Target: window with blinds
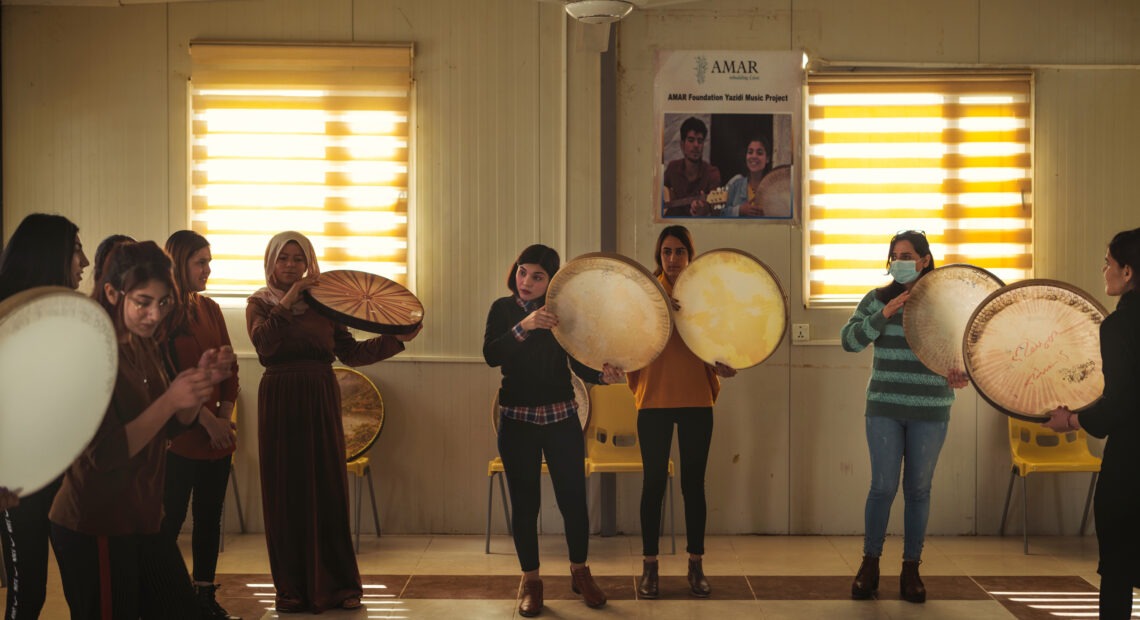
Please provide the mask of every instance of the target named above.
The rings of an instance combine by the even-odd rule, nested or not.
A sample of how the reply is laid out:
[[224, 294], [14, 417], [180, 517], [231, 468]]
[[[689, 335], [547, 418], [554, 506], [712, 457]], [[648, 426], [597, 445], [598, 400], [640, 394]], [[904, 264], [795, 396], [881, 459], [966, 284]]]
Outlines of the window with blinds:
[[805, 194], [805, 296], [808, 306], [855, 305], [866, 292], [889, 281], [884, 271], [890, 238], [901, 229], [925, 230], [937, 266], [965, 262], [991, 271], [1008, 283], [1032, 276], [1032, 79], [1030, 74], [913, 75], [859, 74], [809, 76], [807, 104], [807, 190]]
[[322, 270], [351, 269], [374, 273], [407, 285], [409, 277], [409, 159], [412, 45], [378, 46], [355, 45], [327, 46], [196, 43], [191, 45], [192, 70], [190, 83], [191, 143], [190, 226], [210, 241], [213, 261], [208, 293], [217, 296], [244, 296], [265, 285], [264, 252], [270, 236], [285, 230], [298, 230], [313, 241]]

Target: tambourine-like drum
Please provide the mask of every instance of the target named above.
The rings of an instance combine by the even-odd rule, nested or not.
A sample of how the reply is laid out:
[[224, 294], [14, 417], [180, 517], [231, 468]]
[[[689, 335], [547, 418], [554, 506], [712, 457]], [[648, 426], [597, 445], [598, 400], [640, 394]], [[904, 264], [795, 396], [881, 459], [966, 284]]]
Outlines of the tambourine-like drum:
[[1094, 403], [1103, 394], [1104, 382], [1098, 329], [1107, 314], [1102, 305], [1084, 291], [1059, 281], [1036, 279], [1019, 282], [1002, 288], [986, 297], [969, 319], [963, 341], [964, 359], [967, 371], [982, 397], [997, 409], [1013, 417], [1030, 421], [1047, 421], [1049, 412], [1060, 405], [1079, 411]]
[[319, 274], [319, 285], [306, 290], [302, 293], [308, 303], [322, 315], [351, 327], [379, 334], [405, 334], [413, 332], [422, 322], [425, 310], [417, 297], [401, 285], [384, 277], [364, 272], [348, 270], [334, 270]]
[[546, 307], [558, 317], [558, 324], [552, 330], [556, 339], [571, 356], [589, 367], [600, 370], [605, 362], [625, 371], [639, 370], [650, 364], [664, 348], [672, 331], [671, 309], [665, 293], [657, 279], [638, 263], [623, 256], [607, 253], [589, 253], [576, 258], [563, 266], [551, 280], [546, 294]]
[[788, 300], [775, 273], [756, 257], [736, 249], [719, 249], [699, 254], [677, 278], [672, 295], [679, 302], [680, 310], [674, 312], [674, 318], [679, 334], [691, 351], [699, 358], [709, 364], [720, 362], [735, 369], [742, 369], [757, 365], [773, 354], [782, 341], [788, 324]]
[[341, 393], [341, 412], [346, 452], [346, 461], [351, 461], [367, 453], [379, 436], [385, 422], [385, 412], [383, 400], [378, 389], [368, 377], [353, 369], [344, 367], [335, 367], [334, 371]]
[[28, 495], [42, 488], [59, 476], [88, 445], [101, 423], [111, 397], [117, 376], [118, 346], [114, 328], [106, 311], [96, 301], [64, 287], [41, 287], [27, 290], [12, 296], [0, 304], [0, 486]]
[[962, 343], [967, 323], [976, 308], [987, 296], [1005, 285], [998, 277], [983, 269], [965, 264], [951, 264], [933, 270], [920, 278], [910, 291], [910, 296], [903, 308], [903, 326], [906, 339], [911, 349], [925, 366], [938, 375], [945, 376], [953, 369], [964, 370]]
[[[571, 372], [571, 382], [574, 393], [574, 398], [577, 409], [578, 419], [584, 433], [588, 427], [590, 419], [590, 409], [589, 386], [579, 377]], [[492, 426], [497, 436], [500, 418], [500, 409], [498, 399], [498, 393], [497, 390], [493, 397], [491, 406]]]
[[772, 168], [761, 180], [757, 189], [757, 202], [763, 209], [763, 217], [790, 217], [792, 196], [791, 185], [791, 167], [787, 165]]

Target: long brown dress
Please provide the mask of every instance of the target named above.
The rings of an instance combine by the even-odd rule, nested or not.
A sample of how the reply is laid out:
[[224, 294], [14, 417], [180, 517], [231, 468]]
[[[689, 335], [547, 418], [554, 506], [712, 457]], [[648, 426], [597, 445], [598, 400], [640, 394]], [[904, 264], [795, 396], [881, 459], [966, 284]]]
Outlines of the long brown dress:
[[357, 342], [343, 325], [320, 316], [310, 308], [299, 315], [253, 296], [247, 304], [247, 328], [265, 371], [258, 392], [258, 416], [263, 510], [268, 550], [279, 610], [318, 612], [339, 607], [346, 599], [362, 597], [361, 581], [351, 538], [347, 484], [345, 444], [340, 413], [340, 394], [331, 366], [334, 356], [349, 366], [360, 366], [383, 360], [403, 350], [403, 343], [389, 335]]

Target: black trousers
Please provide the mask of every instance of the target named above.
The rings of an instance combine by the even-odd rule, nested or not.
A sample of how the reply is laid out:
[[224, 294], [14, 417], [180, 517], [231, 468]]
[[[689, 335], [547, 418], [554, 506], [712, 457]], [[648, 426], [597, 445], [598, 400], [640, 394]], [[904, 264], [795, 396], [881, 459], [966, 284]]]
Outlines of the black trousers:
[[1133, 583], [1129, 575], [1109, 574], [1102, 573], [1101, 578], [1099, 598], [1099, 620], [1126, 620], [1132, 617], [1133, 603]]
[[199, 460], [183, 457], [168, 451], [164, 495], [164, 519], [162, 525], [162, 533], [175, 543], [185, 520], [192, 495], [193, 525], [192, 533], [193, 581], [212, 583], [215, 577], [221, 533], [221, 522], [223, 503], [228, 485], [232, 455], [214, 460]]
[[638, 415], [638, 436], [644, 471], [640, 511], [644, 556], [657, 556], [659, 549], [660, 527], [663, 501], [668, 482], [668, 464], [674, 424], [677, 428], [681, 490], [683, 495], [688, 554], [703, 555], [707, 511], [704, 487], [707, 464], [713, 429], [712, 407], [689, 408], [641, 409]]
[[541, 466], [544, 453], [558, 506], [563, 518], [570, 563], [586, 563], [588, 548], [588, 519], [584, 465], [584, 439], [577, 416], [553, 424], [540, 425], [502, 418], [499, 426], [498, 447], [503, 463], [513, 510], [512, 521], [514, 541], [522, 572], [539, 569], [537, 521], [541, 503]]
[[201, 617], [184, 563], [177, 547], [164, 535], [95, 536], [80, 533], [53, 523], [51, 535], [65, 595], [73, 620], [195, 620]]
[[48, 549], [50, 534], [50, 524], [48, 516], [52, 503], [62, 481], [62, 477], [57, 479], [41, 490], [20, 499], [20, 505], [5, 512], [0, 512], [0, 540], [2, 544], [4, 568], [9, 581], [4, 618], [8, 620], [38, 617], [45, 602], [48, 567]]

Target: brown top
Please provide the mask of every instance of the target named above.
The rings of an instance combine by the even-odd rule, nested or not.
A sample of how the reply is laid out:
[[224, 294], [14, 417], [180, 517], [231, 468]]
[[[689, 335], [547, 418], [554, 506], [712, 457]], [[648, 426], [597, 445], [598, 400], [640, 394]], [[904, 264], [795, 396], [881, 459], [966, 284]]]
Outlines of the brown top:
[[[231, 344], [220, 308], [212, 299], [195, 293], [190, 293], [186, 326], [169, 341], [169, 349], [176, 372], [196, 366], [203, 353], [207, 350]], [[211, 448], [208, 432], [199, 424], [195, 424], [187, 432], [180, 435], [171, 443], [170, 451], [184, 457], [194, 459], [218, 459], [234, 452], [237, 445], [227, 450], [216, 450]], [[215, 416], [219, 412], [219, 401], [236, 402], [238, 391], [238, 368], [235, 360], [230, 378], [216, 385], [205, 405]]]
[[[712, 407], [720, 390], [720, 381], [713, 368], [697, 357], [683, 341], [675, 326], [662, 353], [648, 366], [640, 370], [627, 373], [628, 385], [634, 394], [638, 409], [697, 407]], [[673, 286], [662, 273], [658, 278], [668, 295], [672, 296]]]
[[185, 427], [172, 417], [163, 431], [158, 432], [133, 458], [129, 456], [125, 427], [166, 391], [168, 383], [155, 343], [132, 338], [119, 346], [119, 367], [114, 391], [101, 425], [89, 445], [75, 460], [65, 473], [62, 485], [48, 515], [52, 522], [84, 534], [114, 536], [158, 533], [162, 522], [166, 443], [170, 437], [183, 431]]
[[362, 366], [383, 360], [404, 350], [404, 343], [392, 336], [381, 336], [358, 342], [344, 325], [323, 317], [310, 307], [299, 315], [257, 297], [250, 297], [248, 301], [246, 314], [248, 332], [262, 365], [268, 368], [275, 365], [312, 361], [331, 364], [335, 357], [348, 366]]

